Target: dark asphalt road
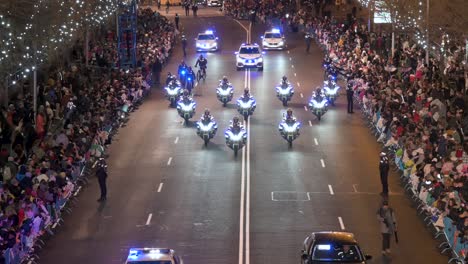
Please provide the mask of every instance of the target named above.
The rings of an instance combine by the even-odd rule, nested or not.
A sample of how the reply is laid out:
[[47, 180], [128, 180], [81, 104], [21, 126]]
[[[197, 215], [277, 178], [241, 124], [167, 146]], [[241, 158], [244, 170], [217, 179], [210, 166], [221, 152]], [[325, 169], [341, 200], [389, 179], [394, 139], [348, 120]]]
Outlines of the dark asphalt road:
[[[215, 89], [218, 80], [226, 74], [233, 83], [236, 91], [235, 99], [240, 96], [245, 80], [246, 72], [236, 72], [234, 52], [245, 39], [246, 31], [232, 19], [204, 16], [196, 19], [181, 17], [189, 41], [208, 26], [214, 25], [223, 42], [221, 52], [208, 54], [208, 79], [196, 89], [197, 112], [195, 120], [199, 118], [204, 108], [209, 107], [218, 123], [218, 133], [206, 150], [192, 127], [183, 127], [175, 109], [169, 108], [161, 90], [156, 90], [140, 109], [132, 115], [127, 127], [122, 129], [109, 151], [109, 196], [106, 204], [98, 205], [98, 183], [94, 181], [81, 194], [80, 201], [71, 215], [65, 218], [65, 223], [42, 251], [40, 263], [123, 263], [130, 247], [172, 247], [184, 257], [185, 263], [206, 264], [239, 263], [239, 228], [247, 228], [247, 240], [241, 242], [247, 246], [241, 253], [250, 252], [242, 263], [299, 263], [299, 252], [304, 239], [311, 231], [330, 230], [341, 230], [340, 217], [346, 230], [354, 233], [365, 251], [375, 257], [371, 263], [444, 263], [448, 260], [436, 251], [436, 245], [399, 185], [396, 175], [392, 175], [390, 182], [390, 200], [399, 221], [400, 244], [394, 248], [391, 260], [380, 256], [380, 235], [375, 213], [380, 203], [378, 169], [379, 146], [364, 124], [359, 113], [347, 115], [344, 95], [339, 98], [336, 109], [332, 107], [319, 124], [313, 114], [303, 109], [313, 88], [322, 83], [321, 52], [315, 45], [307, 55], [301, 35], [288, 33], [289, 51], [267, 51], [264, 72], [251, 71], [251, 90], [257, 101], [257, 109], [250, 121], [250, 151], [246, 151], [246, 173], [242, 172], [242, 155], [235, 159], [232, 152], [225, 146], [223, 133], [231, 118], [237, 113], [233, 103], [225, 108], [216, 100]], [[291, 151], [278, 133], [277, 126], [285, 109], [276, 97], [273, 89], [282, 75], [287, 75], [294, 85], [296, 93], [290, 106], [304, 126]], [[245, 181], [247, 221], [240, 221], [240, 213], [242, 176]], [[166, 70], [175, 72], [182, 55], [178, 46]], [[252, 40], [260, 42], [260, 36], [265, 28], [259, 24], [252, 28]], [[196, 57], [194, 50], [190, 48], [188, 60], [193, 66]]]

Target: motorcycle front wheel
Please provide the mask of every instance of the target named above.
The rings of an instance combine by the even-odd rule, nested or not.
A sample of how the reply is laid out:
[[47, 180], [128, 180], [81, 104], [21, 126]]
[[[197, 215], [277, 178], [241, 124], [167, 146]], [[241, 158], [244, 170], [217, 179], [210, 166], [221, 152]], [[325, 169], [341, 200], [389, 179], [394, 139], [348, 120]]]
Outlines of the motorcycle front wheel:
[[247, 121], [249, 116], [248, 114], [244, 114], [244, 120]]
[[282, 101], [284, 107], [285, 106], [286, 108], [288, 101], [286, 99]]
[[236, 158], [238, 154], [238, 147], [236, 146], [233, 147], [234, 155]]
[[204, 138], [204, 144], [206, 148], [209, 142], [209, 138]]
[[292, 148], [292, 140], [288, 140], [288, 144], [289, 148]]

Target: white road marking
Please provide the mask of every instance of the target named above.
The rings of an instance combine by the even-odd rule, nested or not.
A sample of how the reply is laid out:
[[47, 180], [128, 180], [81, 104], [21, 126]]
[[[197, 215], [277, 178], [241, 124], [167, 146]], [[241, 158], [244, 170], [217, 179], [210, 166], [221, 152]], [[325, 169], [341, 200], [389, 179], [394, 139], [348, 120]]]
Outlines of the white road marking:
[[317, 138], [314, 138], [315, 145], [319, 145], [318, 142]]
[[304, 97], [302, 92], [301, 94], [300, 92], [300, 97], [303, 98]]
[[331, 185], [328, 185], [329, 190], [331, 195], [334, 195], [334, 193], [333, 189]]
[[175, 139], [174, 144], [177, 144], [179, 140], [179, 137], [175, 137], [177, 138]]
[[322, 167], [325, 168], [325, 163], [323, 159], [320, 159]]
[[353, 184], [353, 186], [352, 184], [354, 192], [358, 193], [356, 192], [358, 192], [357, 189], [357, 184]]
[[294, 76], [297, 76], [296, 72], [295, 74], [294, 72]]
[[290, 52], [288, 49], [287, 53], [289, 54]]
[[249, 42], [249, 29], [246, 27], [239, 21], [235, 19], [233, 20], [238, 23], [246, 32], [246, 41]]
[[290, 56], [289, 58], [290, 62], [292, 59]]
[[172, 161], [172, 157], [169, 157], [167, 164], [169, 166], [170, 165]]
[[161, 192], [163, 185], [163, 183], [160, 183], [157, 191], [158, 193]]
[[[246, 247], [245, 251], [246, 259], [246, 264], [250, 264], [250, 130], [250, 117], [249, 115], [247, 126], [247, 142], [246, 165], [247, 163], [246, 170], [246, 231], [245, 229], [246, 235]], [[249, 86], [250, 84], [250, 71], [249, 69]]]
[[151, 221], [152, 217], [152, 213], [151, 212], [148, 216], [147, 220], [145, 225], [149, 225]]
[[304, 106], [305, 111], [309, 111], [308, 110], [307, 106]]
[[309, 126], [312, 126], [312, 123], [309, 119], [308, 124], [309, 122]]
[[340, 223], [341, 230], [345, 230], [345, 227], [343, 221], [341, 217], [338, 217], [339, 225]]
[[294, 68], [294, 65], [291, 65], [292, 68]]
[[300, 83], [298, 82], [297, 81], [297, 86], [300, 87]]

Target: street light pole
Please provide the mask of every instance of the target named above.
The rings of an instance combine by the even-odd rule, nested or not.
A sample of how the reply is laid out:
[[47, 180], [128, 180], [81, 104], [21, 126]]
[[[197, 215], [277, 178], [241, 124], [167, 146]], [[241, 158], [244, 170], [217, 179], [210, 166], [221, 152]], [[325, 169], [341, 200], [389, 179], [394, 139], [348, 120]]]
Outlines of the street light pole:
[[430, 5], [430, 0], [426, 0], [426, 63], [428, 66], [429, 62], [429, 53], [430, 49], [429, 36], [429, 23]]

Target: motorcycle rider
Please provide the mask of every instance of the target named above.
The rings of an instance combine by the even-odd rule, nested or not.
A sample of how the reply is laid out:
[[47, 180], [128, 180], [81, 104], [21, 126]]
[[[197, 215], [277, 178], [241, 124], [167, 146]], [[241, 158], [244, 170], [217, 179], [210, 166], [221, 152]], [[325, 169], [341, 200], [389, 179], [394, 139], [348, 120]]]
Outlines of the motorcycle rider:
[[191, 80], [191, 85], [188, 87], [190, 94], [193, 87], [195, 79], [196, 81], [196, 76], [192, 68], [192, 67], [189, 66], [187, 69], [187, 81], [190, 76]]
[[241, 128], [242, 128], [240, 124], [239, 119], [237, 116], [235, 116], [232, 121], [230, 126], [230, 130], [234, 133], [236, 134], [240, 132]]
[[184, 89], [181, 99], [184, 104], [187, 105], [191, 103], [192, 99], [190, 96], [190, 94], [188, 90], [186, 89]]
[[286, 112], [286, 114], [285, 119], [284, 117], [285, 122], [290, 123], [290, 122], [294, 123], [296, 122], [296, 118], [294, 117], [293, 112], [291, 108], [288, 108]]
[[244, 90], [243, 97], [242, 95], [241, 99], [246, 102], [247, 101], [251, 99], [253, 97], [250, 95], [249, 88], [246, 87]]
[[321, 102], [324, 98], [325, 97], [323, 92], [321, 88], [319, 86], [314, 92], [313, 97], [317, 102]]
[[203, 124], [204, 123], [208, 123], [212, 121], [213, 119], [213, 118], [210, 113], [210, 111], [207, 107], [204, 112], [204, 114], [201, 119], [202, 119]]
[[289, 82], [286, 76], [284, 76], [282, 77], [281, 86], [283, 87], [287, 87], [289, 84]]
[[196, 68], [199, 64], [201, 71], [202, 69], [203, 74], [207, 75], [206, 74], [207, 64], [208, 63], [206, 58], [203, 57], [203, 55], [200, 55], [196, 62], [195, 66]]
[[187, 68], [187, 66], [184, 60], [182, 60], [178, 67], [178, 73], [180, 74], [182, 70], [188, 69]]
[[227, 77], [225, 76], [223, 76], [222, 80], [220, 82], [220, 86], [223, 88], [227, 88], [229, 86], [229, 82]]
[[172, 82], [176, 80], [176, 77], [175, 76], [170, 73], [172, 72], [168, 72], [166, 80], [166, 86], [169, 86], [167, 85], [174, 83]]

